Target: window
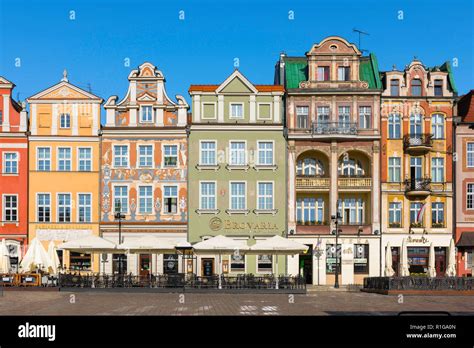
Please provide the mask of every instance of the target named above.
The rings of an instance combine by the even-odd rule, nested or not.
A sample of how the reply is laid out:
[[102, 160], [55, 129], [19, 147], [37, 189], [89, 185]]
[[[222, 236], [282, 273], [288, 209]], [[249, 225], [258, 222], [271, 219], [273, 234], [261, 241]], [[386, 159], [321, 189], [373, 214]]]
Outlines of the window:
[[79, 148], [79, 171], [91, 171], [92, 169], [92, 149], [88, 148]]
[[411, 114], [410, 117], [410, 133], [411, 137], [416, 137], [421, 135], [422, 133], [422, 118], [420, 114]]
[[273, 208], [273, 183], [271, 182], [259, 182], [257, 185], [257, 209], [260, 210], [272, 210]]
[[354, 247], [354, 273], [357, 274], [362, 274], [369, 273], [369, 262], [368, 264], [369, 258], [369, 245], [367, 244], [355, 244]]
[[167, 167], [176, 167], [178, 163], [178, 152], [177, 154], [178, 149], [177, 145], [164, 145], [164, 166]]
[[142, 167], [152, 167], [153, 165], [153, 146], [151, 145], [140, 145], [138, 146], [139, 152], [139, 166]]
[[467, 200], [467, 209], [474, 209], [474, 183], [471, 183], [467, 184], [467, 196], [466, 194]]
[[230, 165], [245, 165], [246, 163], [246, 154], [245, 156], [246, 147], [245, 142], [230, 142]]
[[474, 250], [466, 250], [465, 254], [466, 256], [466, 267], [467, 269], [472, 268], [470, 269], [474, 268]]
[[474, 142], [468, 142], [466, 145], [467, 166], [468, 167], [474, 167]]
[[327, 126], [330, 120], [330, 108], [327, 106], [319, 106], [321, 107], [317, 107], [317, 122], [318, 126]]
[[257, 255], [257, 272], [262, 273], [271, 273], [272, 271], [272, 255]]
[[164, 186], [164, 212], [168, 214], [176, 214], [177, 212], [178, 190], [177, 186]]
[[338, 210], [342, 217], [342, 224], [364, 224], [365, 220], [365, 204], [362, 198], [346, 198], [338, 200]]
[[241, 119], [243, 118], [243, 104], [239, 103], [231, 103], [230, 106], [230, 118], [234, 118]]
[[341, 271], [341, 244], [337, 244], [337, 249], [335, 244], [327, 244], [326, 247], [326, 273], [329, 274], [334, 274], [336, 270], [336, 264], [338, 264], [338, 273], [341, 274], [340, 269]]
[[245, 256], [237, 253], [235, 253], [231, 255], [230, 266], [230, 271], [233, 272], [237, 272], [244, 273], [245, 271]]
[[305, 106], [297, 106], [296, 109], [297, 122], [296, 127], [299, 129], [305, 129], [309, 127], [309, 107]]
[[124, 145], [114, 145], [114, 166], [117, 167], [128, 167], [128, 146]]
[[37, 170], [40, 171], [50, 171], [51, 169], [51, 149], [49, 148], [38, 147], [37, 150]]
[[71, 195], [69, 194], [58, 194], [58, 222], [71, 222]]
[[62, 147], [58, 148], [58, 170], [61, 171], [71, 171], [71, 148], [60, 148]]
[[329, 67], [325, 66], [327, 67], [318, 67], [317, 70], [317, 81], [328, 81], [330, 80], [329, 73]]
[[178, 272], [178, 255], [176, 254], [164, 254], [163, 257], [164, 260], [163, 265], [163, 273], [166, 274], [177, 274]]
[[391, 139], [400, 139], [401, 137], [401, 119], [399, 114], [390, 114], [388, 118], [388, 137]]
[[440, 202], [434, 202], [436, 203], [432, 203], [432, 227], [436, 228], [437, 227], [444, 227], [444, 203]]
[[410, 223], [413, 225], [418, 226], [422, 226], [423, 222], [424, 208], [424, 204], [420, 202], [414, 202], [410, 203]]
[[339, 127], [344, 128], [350, 128], [350, 107], [348, 106], [339, 106], [338, 109]]
[[60, 115], [60, 128], [70, 128], [70, 115], [66, 113]]
[[153, 110], [152, 106], [141, 106], [140, 121], [140, 122], [147, 123], [153, 122]]
[[437, 79], [435, 80], [434, 81], [434, 95], [437, 96], [443, 96], [443, 81], [441, 79]]
[[435, 182], [444, 182], [444, 158], [432, 158], [432, 181]]
[[399, 85], [400, 83], [398, 79], [391, 79], [390, 82], [390, 95], [393, 96], [399, 96]]
[[324, 201], [322, 198], [308, 197], [298, 197], [296, 204], [296, 219], [298, 224], [303, 225], [324, 224]]
[[305, 159], [298, 160], [297, 163], [297, 175], [300, 176], [322, 176], [325, 174], [324, 169], [324, 167], [322, 163], [319, 159], [309, 158], [303, 158]]
[[444, 118], [442, 114], [434, 114], [431, 119], [432, 125], [432, 134], [434, 139], [443, 139], [444, 137]]
[[422, 157], [411, 157], [410, 160], [410, 171], [411, 179], [421, 179], [422, 177]]
[[369, 106], [362, 106], [360, 107], [359, 108], [359, 127], [365, 129], [370, 129], [371, 127], [371, 116], [372, 118], [371, 111], [371, 107]]
[[246, 183], [244, 182], [231, 182], [230, 184], [231, 188], [230, 197], [231, 202], [230, 203], [230, 209], [233, 210], [245, 210], [246, 208]]
[[17, 222], [18, 220], [18, 197], [15, 195], [5, 195], [4, 198], [3, 220], [3, 221], [8, 222]]
[[153, 193], [152, 186], [140, 186], [139, 189], [139, 213], [142, 214], [150, 214], [152, 213], [153, 201]]
[[4, 152], [4, 166], [3, 173], [6, 174], [18, 174], [18, 153], [16, 153]]
[[400, 202], [390, 202], [389, 205], [389, 227], [401, 227], [401, 225], [402, 219], [401, 221], [402, 213], [402, 203]]
[[114, 189], [114, 200], [115, 212], [118, 213], [118, 212], [126, 214], [128, 211], [128, 187], [126, 186], [115, 186]]
[[203, 210], [215, 210], [216, 208], [216, 186], [215, 182], [201, 182], [200, 191], [200, 209]]
[[269, 142], [259, 141], [258, 144], [258, 165], [273, 165], [273, 142]]
[[92, 220], [91, 214], [92, 210], [92, 195], [90, 194], [79, 194], [78, 197], [78, 222], [91, 222]]
[[389, 183], [390, 182], [401, 182], [401, 158], [399, 157], [389, 157], [388, 164]]
[[422, 94], [422, 84], [420, 79], [413, 79], [411, 82], [411, 95], [414, 96], [421, 96]]
[[70, 255], [70, 262], [69, 260], [70, 269], [76, 271], [87, 271], [91, 269], [91, 254], [89, 254], [78, 252], [72, 252], [71, 250]]
[[338, 81], [350, 81], [350, 67], [338, 67]]
[[202, 141], [200, 144], [201, 149], [200, 150], [200, 164], [203, 165], [216, 165], [217, 163], [216, 158], [217, 160], [216, 151], [216, 142], [214, 141]]
[[40, 222], [50, 222], [51, 220], [51, 207], [50, 194], [38, 194], [37, 197], [37, 221]]
[[352, 158], [343, 158], [343, 159], [339, 161], [339, 175], [344, 176], [361, 176], [365, 175], [365, 172], [360, 161]]

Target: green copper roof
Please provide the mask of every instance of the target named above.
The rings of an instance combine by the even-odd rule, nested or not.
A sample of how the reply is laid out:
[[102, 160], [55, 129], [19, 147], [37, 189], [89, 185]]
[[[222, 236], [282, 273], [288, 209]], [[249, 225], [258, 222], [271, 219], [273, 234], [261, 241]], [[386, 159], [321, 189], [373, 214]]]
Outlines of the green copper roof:
[[458, 92], [455, 84], [453, 75], [451, 67], [449, 62], [447, 60], [445, 63], [440, 66], [440, 70], [448, 72], [448, 81], [451, 86], [453, 92], [457, 94]]
[[360, 79], [369, 83], [369, 89], [382, 89], [382, 83], [380, 77], [377, 60], [375, 55], [371, 53], [368, 57], [363, 57], [360, 61], [360, 65], [359, 69]]

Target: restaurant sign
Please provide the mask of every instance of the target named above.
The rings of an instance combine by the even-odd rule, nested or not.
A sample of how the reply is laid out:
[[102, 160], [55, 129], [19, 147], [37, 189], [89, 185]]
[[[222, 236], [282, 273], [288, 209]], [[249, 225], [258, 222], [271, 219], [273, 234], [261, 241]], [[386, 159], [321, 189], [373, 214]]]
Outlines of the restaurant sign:
[[210, 219], [209, 224], [210, 229], [214, 231], [218, 231], [222, 229], [227, 230], [256, 230], [254, 231], [261, 230], [278, 230], [277, 224], [269, 222], [258, 222], [252, 221], [242, 222], [238, 222], [230, 220], [222, 220], [217, 217], [213, 217], [215, 218]]

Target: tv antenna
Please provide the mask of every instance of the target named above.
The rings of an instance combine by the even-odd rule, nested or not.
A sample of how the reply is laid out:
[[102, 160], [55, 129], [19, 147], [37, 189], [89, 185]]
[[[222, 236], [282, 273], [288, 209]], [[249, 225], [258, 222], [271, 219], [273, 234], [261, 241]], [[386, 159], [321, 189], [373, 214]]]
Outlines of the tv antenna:
[[361, 30], [354, 28], [353, 27], [353, 32], [357, 32], [358, 34], [358, 47], [359, 49], [362, 53], [367, 52], [369, 51], [361, 48], [361, 35], [371, 35], [367, 32], [365, 32]]

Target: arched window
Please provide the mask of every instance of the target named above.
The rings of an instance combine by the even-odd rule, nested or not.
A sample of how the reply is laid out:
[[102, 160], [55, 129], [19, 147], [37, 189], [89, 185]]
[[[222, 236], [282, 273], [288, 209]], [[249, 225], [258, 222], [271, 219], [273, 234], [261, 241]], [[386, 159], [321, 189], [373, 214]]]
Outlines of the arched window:
[[414, 96], [421, 96], [422, 94], [422, 84], [420, 79], [413, 79], [411, 82], [411, 95]]
[[339, 175], [344, 176], [363, 176], [365, 173], [360, 161], [352, 158], [348, 158], [348, 159], [340, 161], [338, 171], [339, 169]]
[[324, 167], [322, 163], [319, 159], [309, 158], [305, 158], [297, 161], [297, 175], [300, 176], [323, 176], [324, 174]]

